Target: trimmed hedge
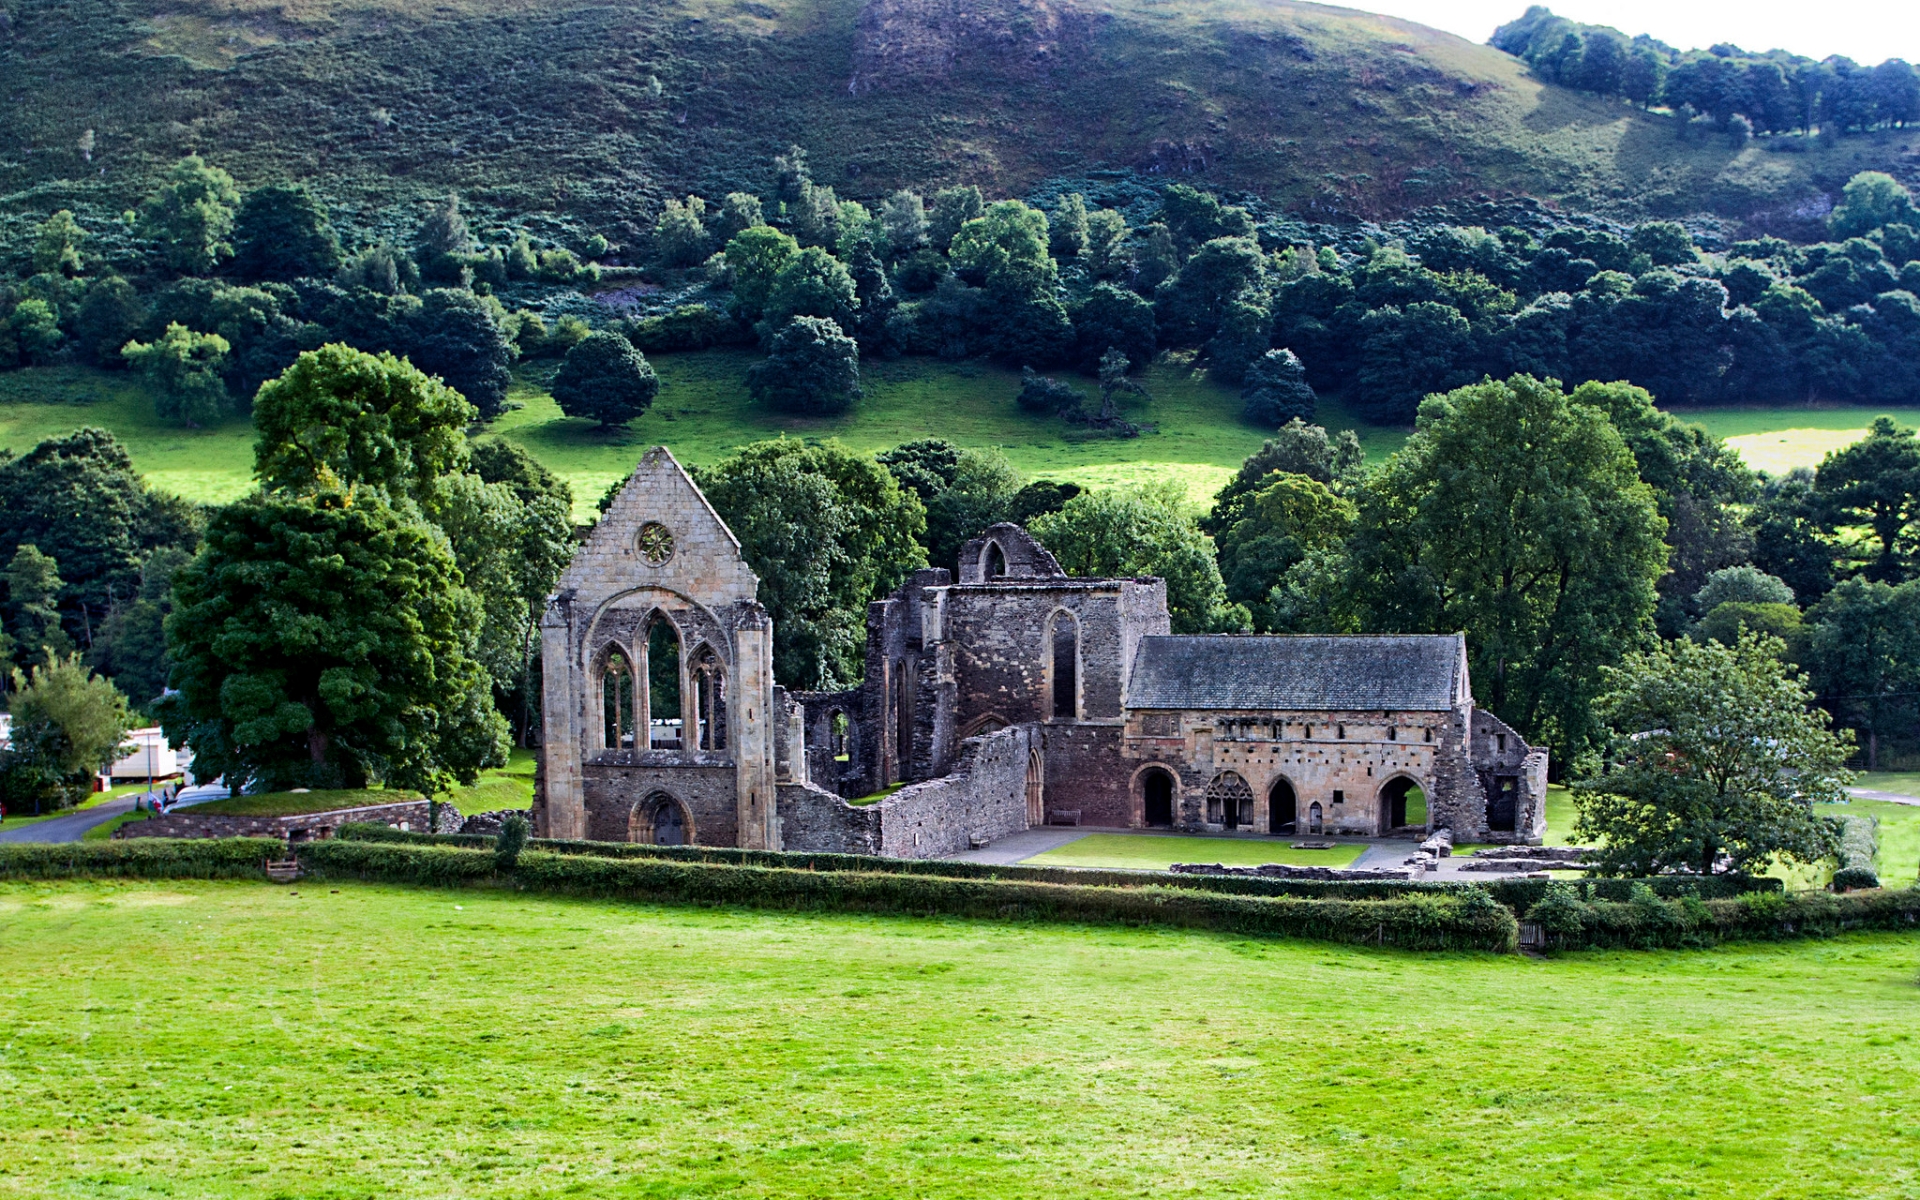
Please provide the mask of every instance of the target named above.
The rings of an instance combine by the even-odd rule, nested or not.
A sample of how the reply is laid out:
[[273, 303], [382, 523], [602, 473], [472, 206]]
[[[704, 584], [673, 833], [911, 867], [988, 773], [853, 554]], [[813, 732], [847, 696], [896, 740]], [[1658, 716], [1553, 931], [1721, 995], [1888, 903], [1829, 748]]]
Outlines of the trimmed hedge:
[[118, 841], [57, 843], [23, 843], [0, 845], [0, 878], [17, 879], [92, 876], [127, 876], [161, 878], [264, 878], [264, 862], [286, 857], [286, 843], [270, 838], [185, 839], [142, 838]]
[[[1511, 951], [1517, 943], [1517, 924], [1510, 912], [1470, 891], [1462, 895], [1406, 894], [1383, 900], [1234, 896], [1158, 886], [1113, 887], [851, 871], [826, 871], [528, 851], [510, 874], [511, 886], [530, 891], [660, 902], [1018, 920], [1172, 925], [1256, 936], [1291, 937], [1422, 950]], [[440, 846], [411, 847], [381, 841], [337, 839], [300, 846], [302, 866], [317, 874], [441, 886], [485, 883], [500, 878], [491, 852]]]
[[[1525, 912], [1544, 895], [1548, 881], [1518, 878], [1446, 882], [1399, 880], [1311, 880], [989, 864], [940, 860], [911, 860], [846, 854], [757, 851], [705, 846], [667, 846], [582, 840], [532, 839], [527, 849], [560, 854], [620, 859], [648, 859], [817, 871], [845, 871], [1126, 888], [1150, 886], [1248, 896], [1359, 899], [1391, 899], [1413, 894], [1455, 894], [1467, 889], [1483, 889], [1517, 914]], [[1651, 881], [1659, 895], [1677, 896], [1690, 891], [1704, 897], [1735, 896], [1751, 890], [1782, 890], [1778, 879], [1731, 876], [1669, 876]], [[492, 848], [495, 839], [481, 835], [435, 835], [399, 831], [379, 823], [345, 824], [336, 832], [339, 839], [407, 844]], [[1594, 880], [1600, 898], [1626, 900], [1634, 880]]]
[[1661, 899], [1638, 880], [1628, 902], [1583, 901], [1571, 885], [1556, 886], [1526, 916], [1541, 925], [1551, 946], [1562, 949], [1699, 947], [1734, 940], [1782, 940], [1790, 938], [1831, 936], [1852, 931], [1920, 928], [1920, 887], [1898, 890], [1878, 889], [1841, 894], [1818, 891], [1784, 893], [1756, 891], [1731, 899], [1702, 900], [1689, 894], [1676, 900]]
[[1581, 891], [1586, 899], [1619, 902], [1629, 901], [1636, 886], [1647, 886], [1660, 898], [1675, 899], [1690, 895], [1703, 899], [1730, 899], [1753, 893], [1784, 893], [1784, 882], [1773, 877], [1733, 875], [1666, 875], [1647, 878], [1601, 878], [1582, 881], [1562, 881], [1520, 878], [1490, 881], [1481, 885], [1517, 914], [1524, 914], [1543, 898], [1554, 883], [1565, 883]]

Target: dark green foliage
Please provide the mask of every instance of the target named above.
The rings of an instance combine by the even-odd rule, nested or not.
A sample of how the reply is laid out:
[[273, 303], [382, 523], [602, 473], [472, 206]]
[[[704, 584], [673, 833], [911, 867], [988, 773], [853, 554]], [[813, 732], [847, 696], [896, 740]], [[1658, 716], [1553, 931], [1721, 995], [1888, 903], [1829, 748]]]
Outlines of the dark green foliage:
[[264, 863], [285, 857], [286, 843], [270, 838], [181, 839], [138, 838], [98, 842], [0, 844], [0, 879], [34, 879], [91, 877], [264, 879]]
[[749, 370], [748, 385], [757, 400], [780, 411], [808, 414], [833, 414], [848, 411], [861, 394], [858, 345], [832, 320], [802, 315], [789, 322], [773, 337], [770, 358]]
[[[1210, 374], [1227, 384], [1240, 384], [1245, 381], [1248, 370], [1270, 350], [1271, 320], [1266, 304], [1249, 294], [1242, 296], [1226, 306], [1216, 331], [1206, 345]], [[1310, 411], [1302, 415], [1312, 416]]]
[[1548, 937], [1557, 940], [1578, 939], [1592, 913], [1591, 907], [1582, 901], [1576, 887], [1564, 882], [1553, 882], [1548, 885], [1545, 895], [1525, 912], [1525, 920], [1539, 925]]
[[1168, 342], [1180, 344], [1204, 344], [1220, 330], [1231, 305], [1243, 300], [1264, 309], [1265, 296], [1264, 273], [1265, 259], [1256, 240], [1245, 236], [1216, 238], [1201, 245], [1172, 278], [1155, 289], [1155, 309], [1159, 329]]
[[107, 431], [90, 427], [44, 441], [20, 457], [0, 460], [0, 560], [10, 560], [20, 545], [29, 542], [58, 562], [71, 637], [83, 641], [89, 627], [97, 627], [117, 599], [137, 590], [140, 568], [148, 553], [159, 546], [176, 545], [191, 549], [197, 542], [198, 510], [175, 498], [149, 490], [134, 469], [125, 448]]
[[419, 267], [421, 278], [429, 282], [459, 288], [467, 286], [471, 277], [469, 261], [474, 249], [474, 243], [457, 195], [450, 195], [444, 202], [435, 204], [416, 230], [413, 241], [413, 257]]
[[1860, 890], [1877, 889], [1881, 884], [1876, 871], [1870, 866], [1852, 866], [1839, 869], [1834, 872], [1831, 882], [1832, 891], [1842, 893]]
[[818, 444], [778, 440], [751, 444], [734, 457], [695, 472], [699, 486], [740, 541], [745, 559], [761, 580], [758, 597], [773, 619], [775, 678], [792, 689], [831, 690], [860, 678], [867, 603], [894, 589], [909, 570], [924, 565], [925, 511], [920, 499], [871, 458], [830, 442]]
[[691, 304], [678, 307], [664, 315], [644, 318], [632, 323], [627, 334], [637, 348], [646, 353], [659, 353], [702, 350], [717, 346], [747, 345], [756, 339], [749, 326], [705, 305]]
[[163, 419], [178, 422], [191, 429], [217, 421], [229, 411], [231, 403], [221, 371], [225, 365], [230, 343], [218, 334], [196, 333], [177, 323], [171, 323], [153, 343], [129, 342], [121, 349], [122, 358], [145, 376], [155, 392], [155, 413]]
[[[698, 196], [690, 195], [684, 201], [668, 198], [653, 230], [655, 258], [663, 265], [670, 268], [694, 266], [704, 261], [712, 251], [712, 240], [705, 223], [706, 202]], [[753, 227], [751, 221], [741, 228]]]
[[1910, 730], [1920, 712], [1920, 579], [1896, 586], [1862, 577], [1844, 581], [1808, 612], [1813, 630], [1806, 652], [1822, 701], [1838, 720], [1863, 734], [1869, 769], [1879, 769], [1883, 738]]
[[764, 338], [770, 341], [795, 317], [810, 317], [831, 320], [843, 330], [853, 328], [859, 303], [855, 281], [845, 265], [820, 246], [807, 246], [786, 260], [775, 275], [768, 290], [761, 325]]
[[1187, 253], [1204, 243], [1218, 238], [1250, 238], [1254, 231], [1252, 219], [1245, 209], [1222, 205], [1216, 197], [1184, 184], [1172, 184], [1165, 190], [1159, 218], [1171, 231]]
[[495, 869], [502, 872], [512, 871], [516, 866], [528, 839], [530, 826], [525, 817], [516, 814], [510, 816], [504, 821], [494, 847]]
[[234, 228], [234, 205], [240, 200], [231, 176], [219, 168], [207, 164], [197, 154], [179, 160], [167, 174], [165, 183], [142, 205], [139, 232], [156, 243], [167, 266], [180, 274], [205, 275], [234, 252], [228, 239]]
[[[65, 584], [58, 574], [58, 562], [30, 542], [18, 545], [6, 567], [4, 577], [6, 585], [5, 630], [15, 659], [28, 667], [47, 662], [50, 657], [63, 658], [73, 650], [73, 643], [62, 627], [60, 608]], [[0, 678], [7, 668], [0, 666]]]
[[1039, 480], [1026, 485], [1017, 492], [1009, 504], [1007, 519], [1025, 526], [1041, 515], [1057, 511], [1083, 490], [1079, 485], [1067, 482]]
[[174, 694], [159, 706], [169, 738], [192, 747], [196, 775], [268, 788], [362, 786], [376, 778], [391, 786], [437, 792], [453, 780], [470, 784], [481, 768], [505, 761], [507, 728], [488, 700], [488, 676], [472, 655], [483, 614], [436, 530], [391, 508], [374, 488], [300, 495], [257, 494], [214, 514], [200, 556], [174, 576], [175, 611], [167, 624]]
[[963, 224], [982, 215], [984, 203], [980, 190], [974, 185], [962, 185], [941, 190], [936, 194], [933, 210], [929, 217], [927, 233], [933, 249], [944, 253]]
[[1677, 222], [1666, 221], [1643, 224], [1635, 229], [1628, 242], [1633, 250], [1647, 255], [1653, 264], [1659, 266], [1673, 266], [1698, 261], [1699, 255], [1687, 230]]
[[31, 798], [34, 812], [78, 803], [91, 791], [96, 774], [112, 760], [134, 722], [125, 699], [109, 682], [93, 674], [76, 657], [47, 657], [29, 673], [12, 671], [13, 694], [7, 704], [12, 720], [8, 745], [0, 753], [0, 798], [17, 808], [21, 800]]
[[329, 277], [342, 263], [341, 248], [322, 204], [301, 184], [268, 184], [247, 192], [235, 218], [233, 271], [245, 280], [290, 280], [304, 276]]
[[511, 360], [510, 342], [490, 311], [471, 292], [457, 289], [434, 289], [423, 293], [421, 307], [412, 322], [409, 356], [420, 369], [443, 380], [473, 404], [482, 420], [489, 420], [503, 411], [511, 376], [508, 367]]
[[1082, 393], [1052, 378], [1041, 375], [1027, 367], [1022, 369], [1022, 388], [1015, 398], [1019, 407], [1026, 411], [1046, 415], [1056, 415], [1081, 409], [1085, 399]]
[[1390, 305], [1368, 311], [1360, 323], [1361, 336], [1365, 339], [1357, 379], [1359, 405], [1371, 420], [1382, 423], [1404, 423], [1414, 416], [1424, 396], [1464, 386], [1476, 375], [1472, 365], [1473, 338], [1470, 323], [1455, 309], [1437, 301], [1420, 301], [1403, 309]]
[[1823, 528], [1830, 534], [1842, 527], [1861, 526], [1869, 532], [1874, 556], [1863, 565], [1868, 578], [1890, 583], [1913, 576], [1916, 546], [1920, 543], [1920, 445], [1913, 430], [1897, 426], [1889, 417], [1876, 418], [1865, 439], [1829, 454], [1819, 468], [1812, 498]]
[[117, 275], [100, 278], [90, 285], [74, 317], [73, 330], [76, 346], [86, 359], [102, 366], [112, 366], [121, 362], [121, 348], [134, 338], [146, 319], [146, 309], [133, 285]]
[[1667, 555], [1654, 493], [1640, 478], [1634, 458], [1603, 411], [1570, 401], [1553, 383], [1519, 376], [1468, 387], [1423, 403], [1415, 436], [1375, 474], [1359, 497], [1360, 519], [1353, 539], [1350, 596], [1362, 628], [1378, 631], [1465, 631], [1475, 691], [1481, 703], [1566, 762], [1599, 740], [1590, 702], [1603, 688], [1601, 672], [1647, 629]]
[[992, 451], [965, 450], [939, 439], [925, 439], [900, 446], [875, 456], [899, 482], [919, 496], [926, 509], [926, 545], [929, 563], [942, 566], [956, 562], [960, 546], [992, 524], [1009, 519], [1013, 502], [1021, 487], [1020, 476], [1003, 457]]
[[1187, 512], [1184, 494], [1176, 487], [1127, 490], [1117, 488], [1079, 494], [1057, 511], [1037, 519], [1031, 528], [1069, 574], [1084, 577], [1158, 576], [1165, 579], [1172, 628], [1175, 633], [1230, 632], [1245, 628], [1248, 614], [1228, 602], [1212, 545]]
[[337, 343], [302, 355], [282, 376], [261, 388], [254, 412], [256, 439], [255, 474], [267, 488], [301, 495], [368, 484], [424, 500], [439, 476], [463, 470], [468, 458], [464, 428], [473, 417], [473, 407], [446, 386], [390, 355], [375, 356]]
[[88, 658], [140, 710], [149, 711], [167, 685], [168, 671], [164, 619], [173, 609], [172, 582], [174, 574], [192, 558], [189, 553], [177, 547], [165, 546], [151, 552], [142, 566], [138, 592], [132, 599], [116, 603], [98, 629]]
[[1245, 405], [1244, 415], [1250, 423], [1267, 428], [1277, 428], [1293, 421], [1312, 422], [1318, 399], [1307, 381], [1304, 367], [1290, 349], [1267, 350], [1248, 368], [1241, 394]]
[[570, 485], [539, 462], [517, 442], [495, 436], [470, 443], [470, 468], [487, 484], [506, 483], [523, 504], [532, 504], [541, 499], [553, 500], [563, 510], [570, 513], [573, 499]]
[[555, 401], [565, 415], [596, 420], [603, 429], [624, 424], [648, 410], [660, 388], [659, 379], [646, 360], [626, 337], [609, 331], [592, 334], [569, 350], [550, 388]]
[[1131, 362], [1144, 364], [1152, 361], [1157, 349], [1157, 327], [1153, 305], [1137, 294], [1108, 283], [1094, 285], [1072, 315], [1080, 369], [1090, 372], [1097, 370], [1100, 359], [1110, 350], [1117, 349]]
[[1266, 476], [1258, 486], [1217, 507], [1212, 516], [1221, 573], [1229, 600], [1244, 606], [1253, 616], [1255, 626], [1264, 631], [1293, 632], [1307, 614], [1295, 594], [1314, 590], [1310, 575], [1333, 568], [1357, 518], [1354, 505], [1323, 483], [1304, 475], [1275, 472]]

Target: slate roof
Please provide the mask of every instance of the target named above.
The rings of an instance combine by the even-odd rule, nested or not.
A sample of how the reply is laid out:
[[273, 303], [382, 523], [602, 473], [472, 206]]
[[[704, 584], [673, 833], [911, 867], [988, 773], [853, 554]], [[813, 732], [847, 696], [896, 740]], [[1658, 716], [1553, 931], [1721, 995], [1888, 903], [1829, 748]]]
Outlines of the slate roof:
[[1126, 706], [1133, 709], [1342, 711], [1349, 710], [1446, 710], [1461, 699], [1464, 645], [1457, 635], [1308, 636], [1150, 636], [1141, 639], [1127, 686]]

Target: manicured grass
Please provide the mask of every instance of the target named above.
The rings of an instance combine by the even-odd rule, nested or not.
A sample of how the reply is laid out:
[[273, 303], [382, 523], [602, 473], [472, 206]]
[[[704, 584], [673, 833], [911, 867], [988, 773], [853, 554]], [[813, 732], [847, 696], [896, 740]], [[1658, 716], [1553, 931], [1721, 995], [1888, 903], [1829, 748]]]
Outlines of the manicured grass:
[[1920, 798], [1920, 772], [1862, 772], [1855, 786], [1867, 789], [1887, 792]]
[[[1906, 886], [1920, 878], [1920, 807], [1870, 800], [1856, 799], [1846, 804], [1818, 806], [1823, 813], [1834, 816], [1857, 815], [1877, 818], [1879, 844], [1876, 865], [1883, 882], [1890, 886]], [[1823, 885], [1831, 878], [1831, 868], [1824, 870], [1816, 883]]]
[[86, 831], [82, 836], [83, 841], [104, 841], [111, 840], [115, 831], [125, 825], [150, 819], [151, 813], [145, 810], [136, 810], [118, 815], [95, 827]]
[[237, 796], [196, 805], [193, 809], [196, 813], [248, 816], [287, 816], [421, 800], [418, 793], [381, 789], [317, 789], [309, 792], [282, 792]]
[[634, 1197], [1433, 1196], [1909, 1196], [1920, 1186], [1920, 1140], [1902, 1107], [1920, 1084], [1920, 1040], [1913, 1031], [1915, 939], [1897, 934], [1697, 952], [1595, 953], [1550, 958], [1412, 954], [1177, 932], [662, 908], [467, 891], [132, 881], [0, 885], [0, 980], [9, 1012], [0, 1129], [0, 1194], [39, 1197]]
[[463, 816], [508, 809], [526, 809], [532, 804], [535, 764], [535, 752], [515, 747], [511, 752], [508, 766], [483, 773], [472, 787], [454, 790], [444, 798], [459, 809]]
[[1255, 866], [1268, 863], [1346, 867], [1366, 850], [1363, 844], [1342, 844], [1331, 850], [1294, 850], [1287, 839], [1251, 839], [1165, 834], [1102, 834], [1096, 833], [1022, 861], [1033, 865], [1165, 870], [1175, 862], [1210, 863], [1239, 866]]

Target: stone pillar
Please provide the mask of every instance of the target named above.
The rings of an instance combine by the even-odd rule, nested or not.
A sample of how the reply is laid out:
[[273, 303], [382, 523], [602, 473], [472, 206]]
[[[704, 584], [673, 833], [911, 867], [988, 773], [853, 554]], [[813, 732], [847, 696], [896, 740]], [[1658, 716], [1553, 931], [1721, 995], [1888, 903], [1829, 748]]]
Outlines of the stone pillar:
[[772, 631], [770, 618], [756, 603], [750, 613], [744, 614], [735, 634], [734, 652], [737, 688], [730, 710], [737, 739], [735, 743], [738, 846], [743, 849], [779, 850], [774, 759], [775, 714], [773, 710]]
[[578, 839], [587, 836], [581, 761], [596, 696], [590, 697], [585, 665], [571, 638], [571, 594], [563, 593], [555, 597], [541, 620], [541, 647], [543, 678], [542, 784], [544, 791], [542, 810], [545, 828], [534, 830], [539, 837]]

